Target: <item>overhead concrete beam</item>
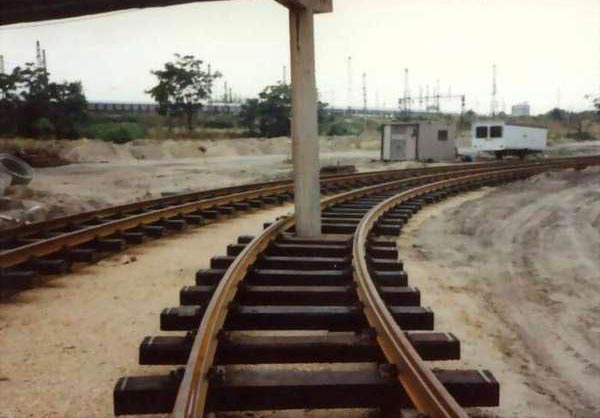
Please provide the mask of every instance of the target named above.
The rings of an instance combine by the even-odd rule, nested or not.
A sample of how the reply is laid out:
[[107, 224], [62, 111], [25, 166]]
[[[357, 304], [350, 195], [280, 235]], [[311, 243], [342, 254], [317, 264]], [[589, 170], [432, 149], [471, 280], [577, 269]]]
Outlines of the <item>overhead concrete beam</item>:
[[[220, 0], [0, 0], [0, 26], [5, 25], [48, 20], [69, 18], [128, 9], [154, 7], [161, 7], [187, 3], [211, 1], [222, 1]], [[311, 9], [315, 13], [324, 13], [332, 11], [332, 0], [275, 0], [289, 8], [293, 7]]]
[[310, 10], [314, 13], [329, 13], [333, 11], [333, 7], [332, 0], [275, 0], [285, 6], [289, 8], [301, 8]]

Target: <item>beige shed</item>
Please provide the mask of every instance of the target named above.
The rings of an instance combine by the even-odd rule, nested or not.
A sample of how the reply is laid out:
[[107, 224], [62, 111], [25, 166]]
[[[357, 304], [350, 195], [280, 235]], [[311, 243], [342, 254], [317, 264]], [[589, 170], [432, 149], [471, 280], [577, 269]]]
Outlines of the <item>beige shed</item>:
[[382, 138], [381, 159], [385, 161], [420, 160], [429, 160], [444, 161], [453, 160], [456, 155], [456, 140], [457, 130], [454, 124], [443, 121], [410, 121], [408, 122], [391, 122], [383, 125]]

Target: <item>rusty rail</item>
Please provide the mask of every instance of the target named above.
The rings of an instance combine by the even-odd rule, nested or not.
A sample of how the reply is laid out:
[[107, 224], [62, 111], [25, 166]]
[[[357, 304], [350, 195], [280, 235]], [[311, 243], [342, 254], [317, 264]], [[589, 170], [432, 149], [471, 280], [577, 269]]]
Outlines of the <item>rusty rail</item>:
[[[194, 201], [209, 199], [254, 190], [284, 185], [292, 187], [292, 180], [285, 179], [208, 190], [150, 199], [76, 214], [7, 229], [2, 231], [5, 236], [24, 236], [65, 225], [87, 221], [95, 218], [109, 216], [120, 213], [127, 213], [159, 205], [177, 205]], [[491, 163], [450, 165], [435, 167], [427, 167], [407, 169], [373, 171], [340, 175], [327, 175], [321, 177], [321, 184], [326, 185], [377, 178], [387, 178], [399, 175], [420, 174], [425, 171], [432, 171], [430, 172], [457, 170], [464, 168], [484, 166], [488, 167], [495, 166], [508, 166], [516, 163], [498, 162]]]
[[[124, 215], [121, 219], [107, 220], [99, 225], [87, 226], [77, 230], [61, 234], [0, 252], [0, 269], [7, 269], [28, 261], [33, 257], [42, 257], [89, 242], [95, 239], [104, 238], [116, 233], [126, 231], [140, 226], [210, 208], [216, 206], [229, 204], [276, 194], [293, 192], [293, 185], [288, 179], [244, 186], [237, 186], [202, 192], [191, 193], [123, 205], [56, 219], [3, 231], [3, 236], [29, 237], [61, 226], [70, 225], [113, 215]], [[321, 185], [332, 185], [389, 178], [406, 177], [415, 174], [430, 173], [452, 173], [465, 168], [488, 169], [495, 167], [512, 167], [515, 163], [470, 164], [435, 167], [371, 172], [338, 176], [326, 176], [321, 181]], [[532, 163], [517, 162], [518, 167]], [[146, 209], [145, 213], [129, 213]], [[150, 209], [157, 206], [167, 206], [159, 209]], [[552, 160], [557, 162], [562, 160]]]

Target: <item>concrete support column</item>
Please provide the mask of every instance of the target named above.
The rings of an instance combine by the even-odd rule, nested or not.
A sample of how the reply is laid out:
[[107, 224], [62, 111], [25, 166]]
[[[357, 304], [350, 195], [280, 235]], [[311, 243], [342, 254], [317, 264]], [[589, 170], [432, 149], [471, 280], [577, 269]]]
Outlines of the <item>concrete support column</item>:
[[305, 238], [319, 237], [321, 233], [321, 211], [320, 202], [318, 121], [317, 114], [318, 110], [315, 71], [314, 38], [314, 14], [312, 8], [298, 7], [289, 7], [291, 54], [292, 98], [292, 120], [291, 124], [294, 183], [296, 226], [297, 235]]

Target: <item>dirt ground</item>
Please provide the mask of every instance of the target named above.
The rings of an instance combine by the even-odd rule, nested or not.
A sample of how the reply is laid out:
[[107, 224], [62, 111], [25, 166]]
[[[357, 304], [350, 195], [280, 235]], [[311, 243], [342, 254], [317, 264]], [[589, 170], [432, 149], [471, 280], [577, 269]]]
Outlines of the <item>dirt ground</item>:
[[422, 288], [423, 304], [434, 307], [437, 330], [454, 332], [462, 342], [462, 360], [457, 366], [491, 369], [501, 385], [501, 406], [481, 412], [482, 416], [531, 418], [548, 417], [600, 418], [600, 242], [600, 170], [594, 167], [581, 173], [569, 172], [547, 174], [498, 188], [473, 192], [427, 208], [412, 220], [398, 242], [412, 284]]
[[[462, 340], [462, 361], [440, 363], [440, 367], [470, 367], [491, 369], [502, 385], [501, 407], [475, 412], [471, 416], [500, 417], [560, 417], [595, 418], [600, 416], [600, 321], [600, 260], [598, 256], [600, 248], [600, 170], [591, 168], [582, 173], [570, 172], [543, 175], [503, 187], [474, 192], [425, 209], [411, 221], [398, 243], [412, 284], [421, 287], [424, 304], [435, 308], [437, 329], [455, 333]], [[142, 367], [137, 364], [137, 348], [145, 335], [159, 335], [159, 314], [163, 308], [177, 305], [179, 288], [192, 283], [195, 270], [208, 266], [209, 257], [221, 253], [238, 235], [258, 232], [262, 223], [292, 209], [288, 206], [241, 216], [138, 247], [97, 264], [83, 267], [74, 274], [48, 282], [45, 286], [22, 293], [0, 305], [0, 370], [1, 418], [40, 417], [107, 418], [112, 416], [112, 389], [119, 376], [160, 373], [160, 367]]]
[[[107, 418], [112, 417], [112, 390], [118, 378], [125, 375], [159, 374], [169, 368], [138, 366], [138, 346], [146, 335], [160, 335], [159, 316], [163, 308], [180, 305], [178, 298], [180, 287], [194, 284], [195, 272], [201, 268], [208, 268], [210, 256], [225, 254], [225, 248], [240, 235], [260, 233], [263, 222], [270, 221], [292, 209], [291, 204], [236, 217], [224, 222], [211, 224], [179, 235], [147, 243], [94, 265], [88, 265], [73, 274], [50, 281], [47, 285], [30, 290], [0, 304], [0, 418]], [[133, 257], [138, 260], [124, 264]]]
[[[290, 177], [292, 166], [290, 155], [291, 141], [288, 137], [275, 138], [247, 138], [223, 140], [138, 140], [122, 145], [84, 139], [74, 141], [54, 140], [42, 141], [19, 139], [0, 139], [0, 152], [46, 152], [56, 155], [70, 164], [56, 167], [36, 168], [33, 181], [27, 186], [14, 186], [9, 188], [4, 197], [0, 196], [0, 230], [19, 225], [141, 200], [159, 197], [164, 194], [182, 193]], [[320, 139], [321, 166], [354, 164], [358, 171], [407, 168], [424, 166], [417, 162], [404, 162], [386, 163], [379, 161], [380, 140], [374, 138], [340, 137], [324, 137]], [[548, 156], [562, 156], [600, 154], [600, 140], [575, 143], [565, 143], [549, 148]]]
[[[146, 140], [120, 145], [85, 140], [50, 143], [48, 147], [57, 147], [62, 157], [73, 163], [68, 165], [35, 169], [34, 179], [29, 186], [14, 186], [9, 188], [5, 197], [0, 197], [0, 230], [26, 222], [33, 222], [140, 200], [159, 197], [163, 194], [188, 192], [290, 177], [292, 166], [289, 154], [290, 144], [288, 138], [255, 139], [246, 138], [239, 140], [205, 141], [152, 141]], [[379, 152], [373, 149], [374, 141], [343, 137], [333, 139], [321, 138], [321, 165], [352, 164], [360, 171], [423, 166], [416, 162], [383, 163], [378, 160]], [[0, 152], [25, 146], [18, 141], [0, 140]], [[197, 151], [202, 146], [206, 152]]]

